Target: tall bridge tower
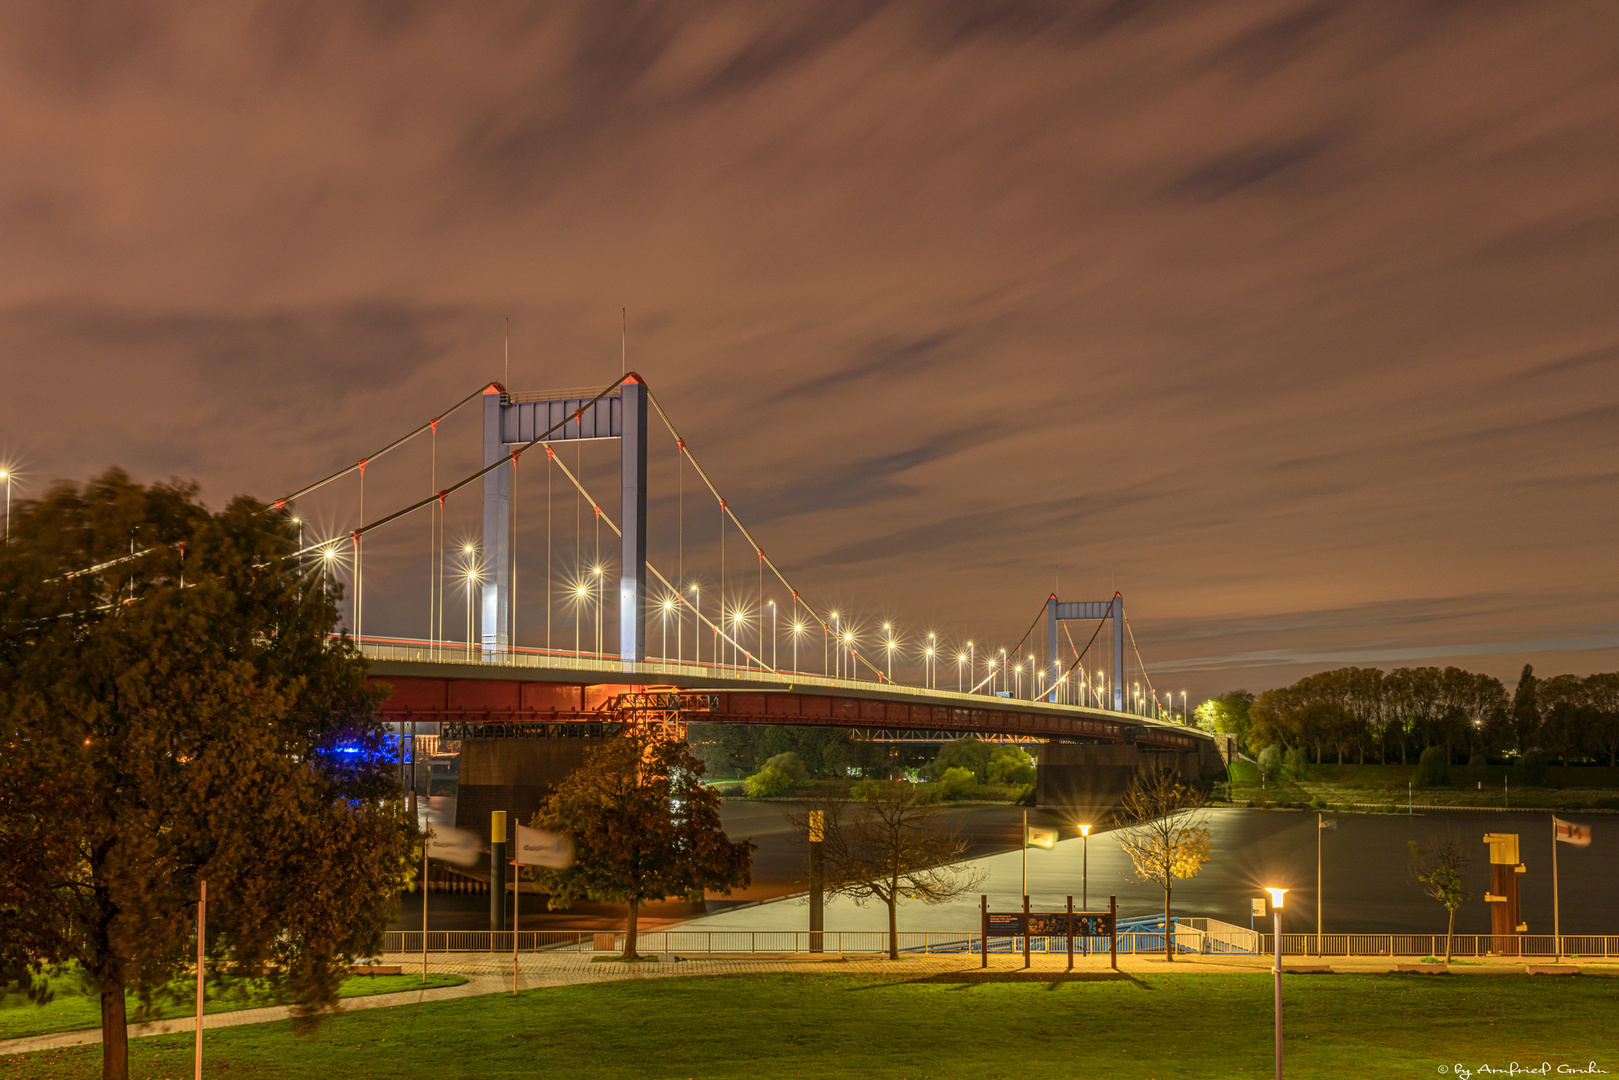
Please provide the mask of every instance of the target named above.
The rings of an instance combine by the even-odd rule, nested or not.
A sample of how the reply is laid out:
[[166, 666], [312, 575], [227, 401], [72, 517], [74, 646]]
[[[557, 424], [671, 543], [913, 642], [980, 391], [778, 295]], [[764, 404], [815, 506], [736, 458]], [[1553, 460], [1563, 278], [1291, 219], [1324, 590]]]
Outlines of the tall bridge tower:
[[488, 568], [480, 594], [480, 643], [484, 660], [493, 660], [511, 649], [513, 552], [510, 510], [512, 462], [507, 460], [511, 447], [525, 445], [554, 425], [563, 425], [544, 442], [551, 444], [589, 440], [618, 439], [621, 445], [621, 555], [619, 585], [620, 658], [627, 666], [645, 659], [647, 510], [647, 388], [633, 372], [612, 392], [595, 400], [586, 396], [541, 396], [533, 399], [508, 393], [499, 383], [489, 385], [483, 397], [483, 459], [486, 467], [500, 464], [483, 477], [483, 552]]
[[1066, 669], [1057, 646], [1059, 623], [1069, 621], [1097, 622], [1106, 619], [1110, 620], [1112, 633], [1112, 657], [1113, 711], [1123, 711], [1125, 699], [1123, 677], [1124, 607], [1121, 593], [1116, 592], [1111, 600], [1088, 602], [1060, 602], [1055, 592], [1049, 596], [1047, 605], [1048, 641], [1052, 689], [1047, 694], [1055, 701], [1057, 680]]

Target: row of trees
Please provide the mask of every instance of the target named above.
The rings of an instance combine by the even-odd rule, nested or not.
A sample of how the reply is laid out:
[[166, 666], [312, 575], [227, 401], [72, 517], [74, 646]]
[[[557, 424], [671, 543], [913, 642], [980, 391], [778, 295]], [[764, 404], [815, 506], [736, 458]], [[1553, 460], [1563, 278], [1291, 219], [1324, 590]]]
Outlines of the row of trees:
[[1539, 679], [1527, 664], [1512, 694], [1499, 679], [1453, 667], [1400, 668], [1387, 672], [1374, 668], [1347, 667], [1307, 676], [1290, 685], [1256, 695], [1239, 689], [1207, 701], [1196, 711], [1196, 723], [1208, 730], [1236, 735], [1252, 755], [1272, 745], [1305, 752], [1319, 763], [1334, 757], [1339, 763], [1406, 762], [1430, 748], [1441, 747], [1447, 760], [1538, 751], [1561, 762], [1606, 760], [1609, 765], [1619, 764], [1619, 672]]

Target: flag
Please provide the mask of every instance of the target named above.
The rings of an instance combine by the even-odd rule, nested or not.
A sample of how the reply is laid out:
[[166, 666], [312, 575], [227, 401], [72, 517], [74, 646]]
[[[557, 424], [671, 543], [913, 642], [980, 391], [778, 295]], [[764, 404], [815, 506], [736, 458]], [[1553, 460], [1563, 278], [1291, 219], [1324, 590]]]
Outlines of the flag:
[[1337, 826], [1336, 819], [1321, 819], [1319, 822], [1319, 829], [1327, 829], [1336, 830]]
[[1054, 848], [1058, 838], [1057, 830], [1028, 827], [1024, 846], [1034, 846], [1046, 849]]
[[1592, 835], [1590, 827], [1569, 822], [1553, 817], [1555, 840], [1569, 843], [1576, 846], [1590, 846]]
[[427, 856], [462, 866], [470, 866], [478, 862], [478, 837], [473, 833], [448, 826], [431, 826], [428, 836]]
[[574, 856], [573, 844], [564, 836], [523, 826], [518, 824], [516, 828], [516, 845], [515, 860], [518, 864], [542, 866], [552, 868], [563, 868], [572, 864]]

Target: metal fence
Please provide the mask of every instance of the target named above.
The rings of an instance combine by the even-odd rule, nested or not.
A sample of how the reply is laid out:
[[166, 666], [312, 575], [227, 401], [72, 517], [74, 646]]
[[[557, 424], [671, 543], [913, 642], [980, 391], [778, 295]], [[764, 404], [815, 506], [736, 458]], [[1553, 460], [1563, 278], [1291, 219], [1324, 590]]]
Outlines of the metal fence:
[[[890, 936], [883, 931], [729, 931], [671, 930], [639, 933], [638, 948], [642, 952], [698, 955], [887, 954]], [[1283, 934], [1283, 957], [1445, 957], [1446, 937], [1442, 934]], [[1549, 957], [1598, 958], [1619, 957], [1619, 936], [1563, 936], [1560, 951], [1552, 935], [1454, 935], [1449, 952], [1454, 957]], [[1183, 927], [1172, 935], [1176, 953], [1186, 955], [1272, 955], [1274, 936], [1246, 931], [1213, 933]], [[623, 931], [523, 931], [516, 936], [518, 952], [614, 953], [623, 950]], [[512, 953], [513, 932], [467, 931], [427, 931], [427, 953]], [[898, 951], [908, 954], [981, 954], [985, 938], [975, 932], [902, 932], [898, 934]], [[1166, 943], [1162, 933], [1121, 933], [1118, 937], [1118, 953], [1163, 953]], [[384, 951], [391, 954], [424, 952], [422, 931], [389, 931], [385, 936]], [[1032, 953], [1067, 953], [1067, 937], [1031, 937]], [[1108, 954], [1111, 943], [1107, 937], [1074, 939], [1075, 954]], [[1022, 952], [1022, 937], [989, 937], [989, 954]]]

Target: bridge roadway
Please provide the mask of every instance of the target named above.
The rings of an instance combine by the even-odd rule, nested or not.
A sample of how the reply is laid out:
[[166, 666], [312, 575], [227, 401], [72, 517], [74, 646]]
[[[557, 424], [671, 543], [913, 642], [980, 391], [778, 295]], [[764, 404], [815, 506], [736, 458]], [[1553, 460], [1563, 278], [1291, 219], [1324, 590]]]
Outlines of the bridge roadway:
[[1199, 729], [1103, 709], [821, 676], [647, 661], [637, 664], [564, 654], [515, 653], [494, 661], [466, 660], [467, 650], [421, 642], [367, 640], [363, 646], [375, 681], [389, 684], [394, 692], [380, 711], [389, 722], [444, 723], [471, 737], [499, 737], [502, 728], [540, 724], [616, 723], [616, 699], [657, 686], [702, 693], [707, 708], [683, 713], [688, 721], [844, 727], [884, 732], [923, 731], [958, 736], [970, 734], [1012, 736], [1027, 740], [1121, 744], [1200, 756], [1214, 749], [1214, 738]]
[[1143, 769], [1168, 768], [1197, 783], [1222, 774], [1230, 748], [1198, 729], [1107, 710], [883, 683], [650, 661], [627, 667], [620, 659], [517, 651], [492, 662], [475, 650], [424, 642], [367, 640], [363, 646], [375, 680], [392, 688], [380, 712], [402, 732], [435, 733], [459, 743], [456, 824], [486, 835], [490, 810], [503, 809], [526, 821], [558, 784], [624, 716], [618, 706], [655, 687], [680, 690], [680, 719], [690, 722], [823, 726], [854, 729], [871, 738], [1007, 737], [1037, 745], [1037, 806], [1103, 806], [1112, 804]]

